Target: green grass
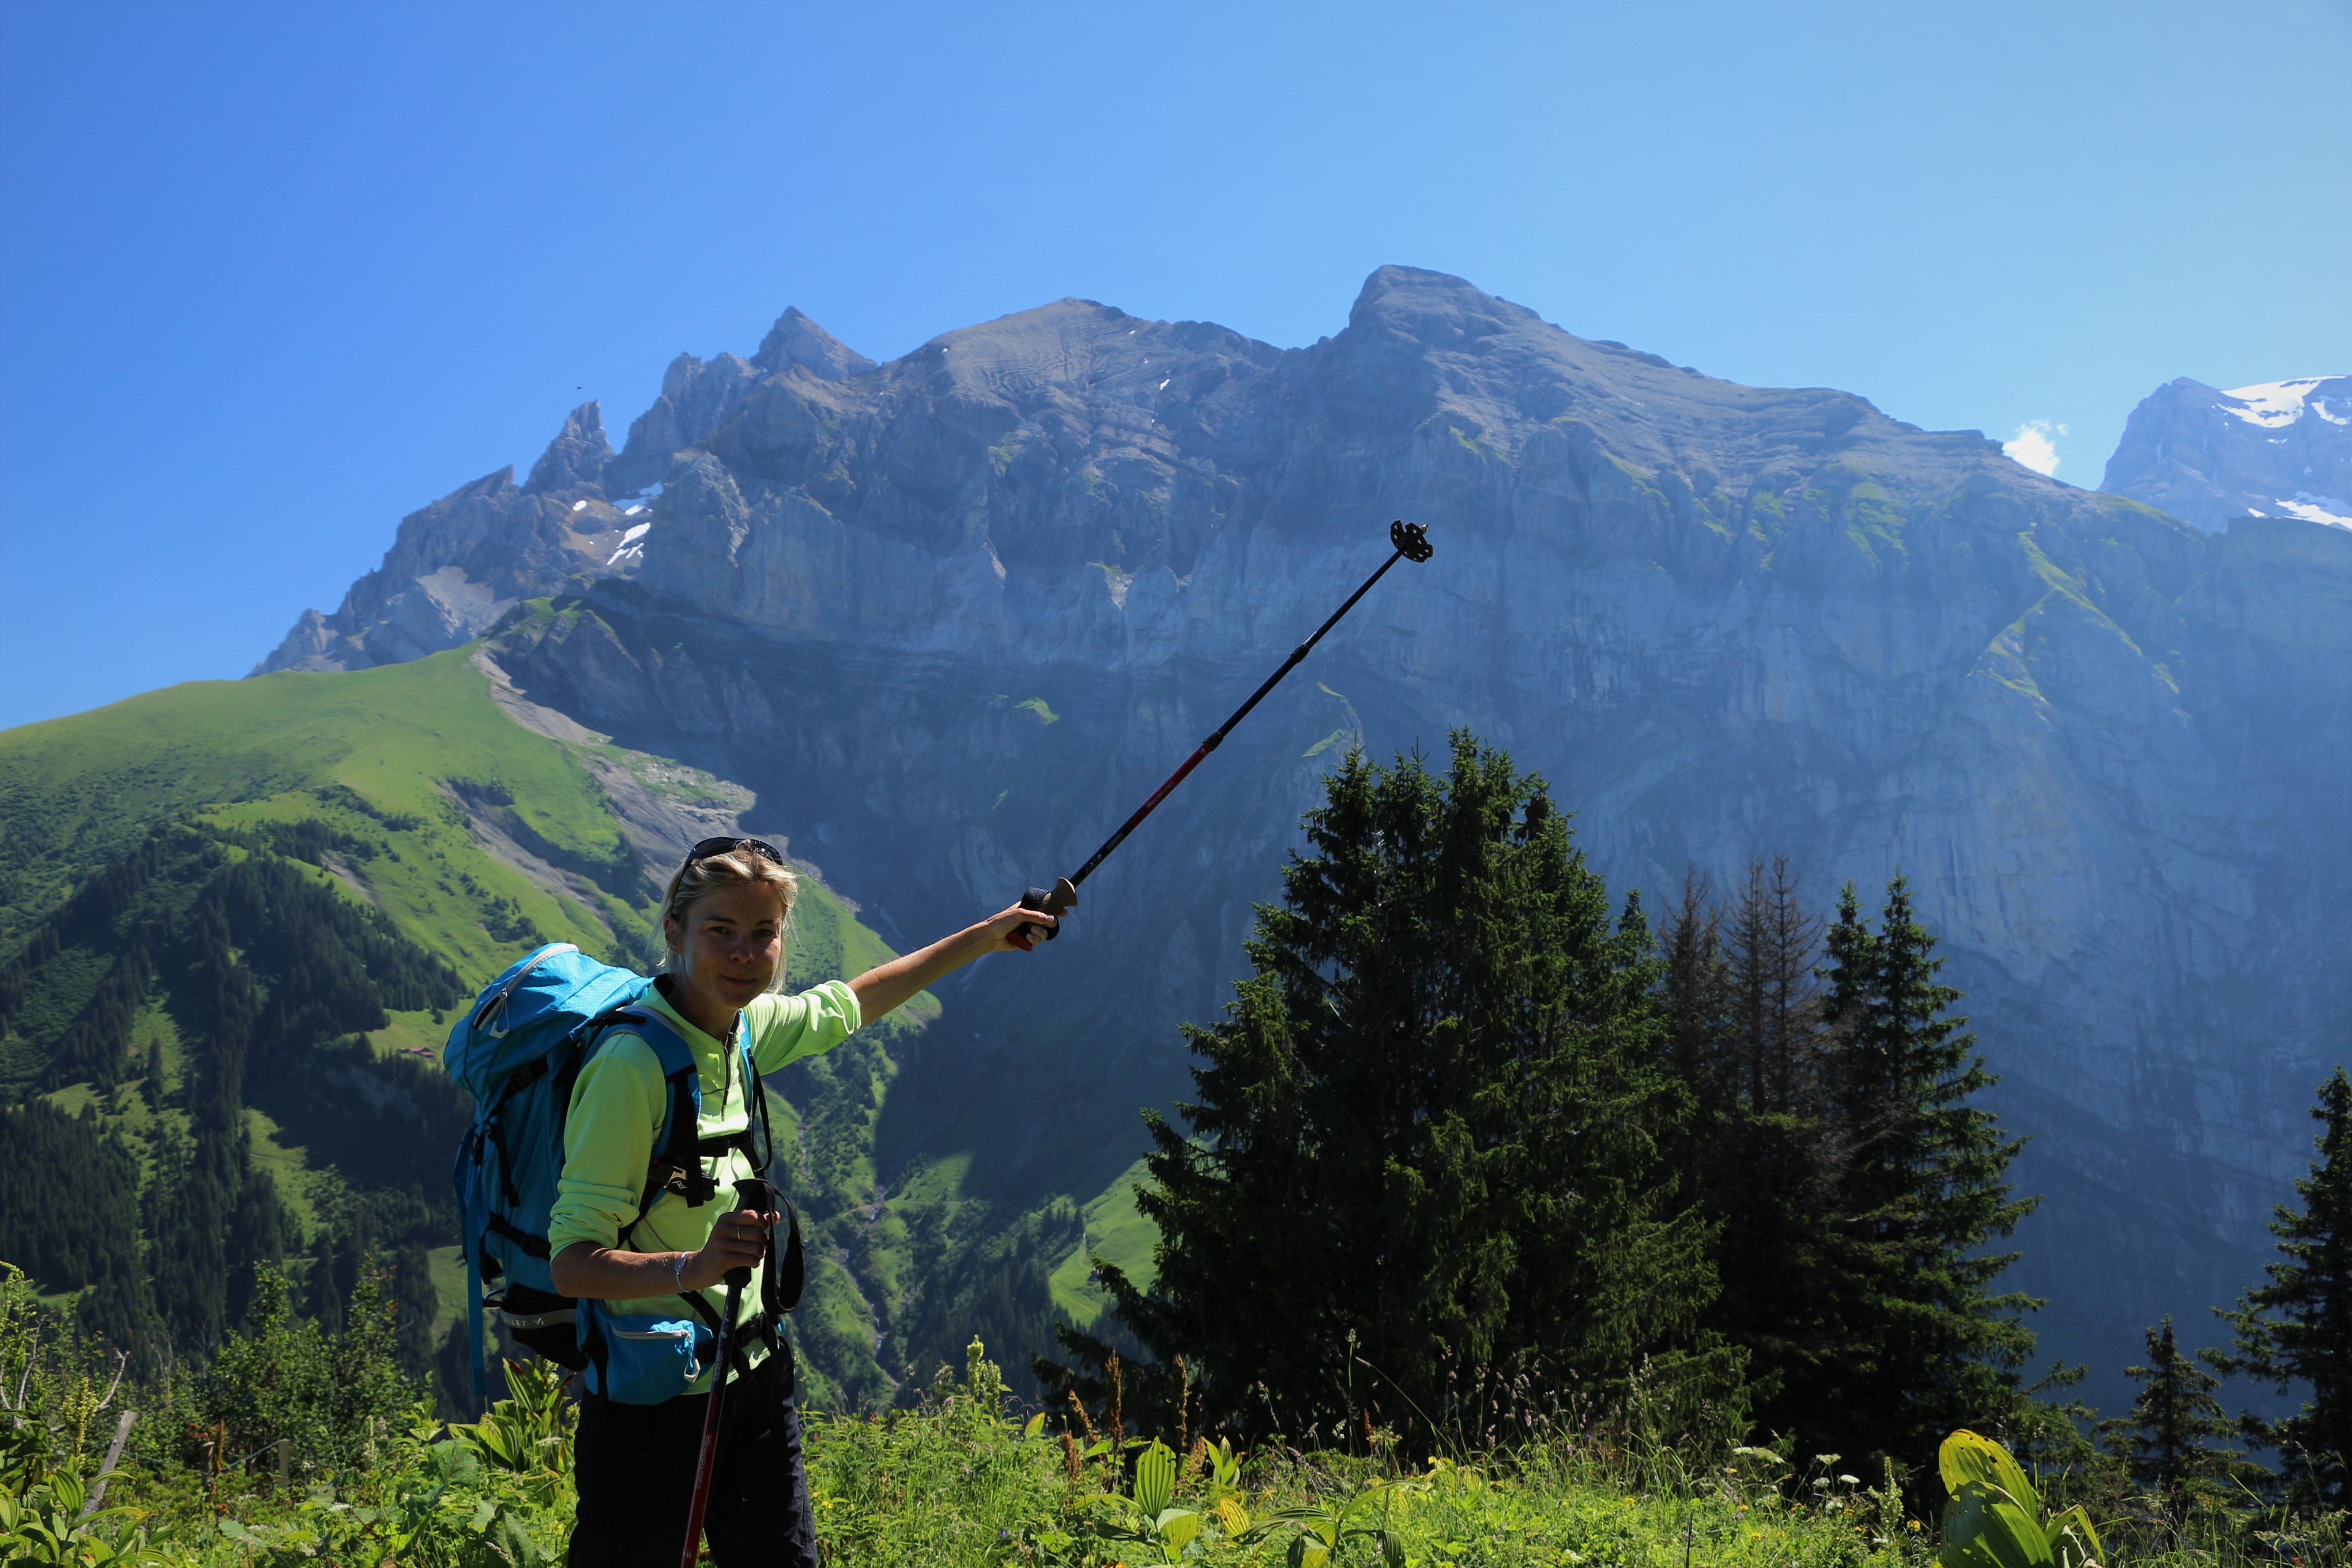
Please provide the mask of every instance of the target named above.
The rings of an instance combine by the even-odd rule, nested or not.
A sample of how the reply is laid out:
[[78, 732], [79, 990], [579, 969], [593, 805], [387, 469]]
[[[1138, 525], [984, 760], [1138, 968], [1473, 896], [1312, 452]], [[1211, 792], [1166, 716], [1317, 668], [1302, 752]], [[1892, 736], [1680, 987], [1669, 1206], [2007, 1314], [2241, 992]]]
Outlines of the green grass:
[[[814, 1412], [804, 1417], [809, 1485], [821, 1560], [833, 1568], [1143, 1568], [1164, 1563], [1249, 1568], [1929, 1568], [1939, 1533], [1892, 1464], [1865, 1479], [1831, 1455], [1790, 1456], [1753, 1447], [1704, 1453], [1643, 1435], [1642, 1420], [1587, 1426], [1550, 1416], [1443, 1443], [1435, 1456], [1408, 1455], [1380, 1429], [1268, 1438], [1236, 1450], [1187, 1432], [1130, 1432], [1100, 1409], [1069, 1435], [1006, 1399], [1000, 1372], [974, 1340], [961, 1383], [943, 1367], [914, 1409], [879, 1416]], [[84, 1526], [70, 1557], [39, 1552], [32, 1521], [68, 1533], [111, 1424], [93, 1417], [103, 1367], [61, 1365], [31, 1377], [37, 1415], [0, 1458], [0, 1558], [140, 1563], [158, 1568], [244, 1568], [312, 1561], [474, 1568], [560, 1561], [575, 1504], [572, 1436], [576, 1417], [548, 1372], [530, 1372], [480, 1426], [446, 1426], [424, 1415], [373, 1425], [362, 1460], [310, 1463], [281, 1490], [265, 1463], [205, 1473], [183, 1388], [140, 1394], [148, 1416], [111, 1483], [110, 1510]], [[2246, 1568], [2257, 1562], [2318, 1560], [2343, 1516], [2294, 1520], [2273, 1506], [2231, 1507], [2168, 1521], [2150, 1498], [2090, 1498], [2109, 1568]], [[23, 1330], [26, 1286], [7, 1281], [11, 1327]], [[1935, 1493], [1934, 1455], [1920, 1455], [1917, 1479]], [[20, 1331], [0, 1337], [13, 1355], [29, 1349]]]
[[281, 1203], [293, 1214], [306, 1236], [315, 1233], [318, 1216], [316, 1197], [317, 1177], [310, 1165], [307, 1152], [298, 1146], [289, 1146], [279, 1142], [278, 1124], [264, 1112], [249, 1107], [246, 1110], [248, 1157], [255, 1169], [270, 1174]]
[[1139, 1288], [1148, 1288], [1152, 1279], [1153, 1248], [1159, 1237], [1156, 1225], [1139, 1211], [1134, 1198], [1137, 1186], [1148, 1177], [1144, 1163], [1139, 1160], [1081, 1209], [1086, 1239], [1055, 1267], [1049, 1279], [1054, 1303], [1082, 1327], [1092, 1326], [1108, 1308], [1109, 1297], [1091, 1280], [1095, 1254], [1121, 1269]]
[[85, 1082], [71, 1085], [43, 1097], [60, 1110], [70, 1116], [79, 1117], [94, 1103], [104, 1109], [105, 1102], [90, 1084]]
[[1335, 731], [1318, 741], [1302, 753], [1302, 760], [1311, 760], [1326, 752], [1347, 743], [1353, 739], [1355, 731], [1345, 729]]
[[437, 1022], [432, 1010], [390, 1010], [386, 1012], [387, 1026], [371, 1032], [365, 1037], [378, 1056], [419, 1052], [437, 1061], [451, 1027], [446, 1012]]
[[318, 818], [375, 847], [362, 870], [368, 895], [408, 934], [452, 963], [471, 981], [497, 973], [517, 946], [485, 928], [483, 906], [506, 900], [545, 935], [604, 951], [614, 942], [610, 924], [572, 899], [556, 897], [477, 843], [446, 786], [448, 779], [492, 780], [513, 796], [512, 812], [542, 839], [589, 858], [610, 857], [621, 843], [620, 828], [584, 764], [569, 746], [520, 728], [491, 701], [488, 679], [460, 649], [381, 669], [343, 673], [286, 672], [247, 680], [187, 683], [88, 712], [0, 733], [0, 796], [9, 801], [0, 861], [10, 900], [0, 910], [0, 942], [29, 926], [79, 878], [137, 845], [152, 823], [195, 812], [226, 827]]
[[[1418, 1464], [1393, 1453], [1299, 1452], [1278, 1441], [1244, 1453], [1226, 1479], [1198, 1458], [1180, 1468], [1167, 1513], [1147, 1522], [1133, 1501], [1138, 1438], [1090, 1446], [1026, 1422], [986, 1384], [977, 1391], [941, 1377], [917, 1411], [881, 1417], [815, 1415], [807, 1423], [808, 1477], [821, 1558], [833, 1568], [1105, 1568], [1168, 1563], [1153, 1528], [1188, 1531], [1188, 1548], [1171, 1560], [1205, 1565], [1380, 1564], [1382, 1532], [1409, 1568], [1926, 1568], [1930, 1531], [1903, 1517], [1899, 1495], [1837, 1479], [1834, 1466], [1812, 1466], [1791, 1485], [1758, 1460], [1690, 1467], [1672, 1450], [1636, 1451], [1609, 1439], [1563, 1434]], [[266, 1474], [231, 1472], [215, 1517], [200, 1478], [182, 1467], [148, 1463], [123, 1472], [110, 1499], [127, 1510], [101, 1530], [146, 1529], [159, 1563], [185, 1568], [306, 1560], [376, 1562], [392, 1520], [425, 1527], [409, 1549], [415, 1562], [492, 1562], [464, 1553], [493, 1513], [512, 1517], [505, 1541], [541, 1554], [560, 1551], [574, 1502], [566, 1440], [551, 1447], [549, 1468], [451, 1462], [451, 1445], [436, 1430], [394, 1435], [378, 1462], [355, 1474], [307, 1477], [293, 1497], [272, 1497]], [[1337, 1552], [1293, 1552], [1299, 1535], [1318, 1527], [1343, 1531]]]
[[428, 1265], [436, 1297], [435, 1336], [436, 1343], [448, 1325], [465, 1312], [467, 1273], [460, 1248], [457, 1245], [427, 1249]]
[[1482, 461], [1508, 462], [1504, 454], [1483, 437], [1472, 437], [1457, 426], [1449, 426], [1448, 429], [1456, 444], [1478, 458]]

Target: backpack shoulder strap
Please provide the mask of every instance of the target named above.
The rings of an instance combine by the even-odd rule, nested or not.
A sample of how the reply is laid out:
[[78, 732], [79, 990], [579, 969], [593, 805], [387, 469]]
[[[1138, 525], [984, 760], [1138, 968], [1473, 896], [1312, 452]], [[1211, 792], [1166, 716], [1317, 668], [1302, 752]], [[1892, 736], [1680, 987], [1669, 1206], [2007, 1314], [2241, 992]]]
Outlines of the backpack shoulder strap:
[[698, 1134], [701, 1098], [698, 1067], [690, 1047], [673, 1026], [654, 1008], [627, 1005], [598, 1016], [583, 1026], [590, 1034], [590, 1045], [582, 1060], [600, 1046], [609, 1032], [619, 1028], [638, 1037], [654, 1052], [664, 1076], [667, 1096], [662, 1125], [656, 1136], [638, 1213], [641, 1220], [660, 1191], [679, 1190], [691, 1206], [699, 1207], [712, 1200], [717, 1185], [703, 1170]]
[[582, 1025], [582, 1032], [592, 1038], [592, 1050], [609, 1031], [619, 1028], [638, 1036], [654, 1052], [666, 1078], [691, 1069], [695, 1065], [691, 1048], [665, 1016], [654, 1008], [634, 1003], [607, 1009]]

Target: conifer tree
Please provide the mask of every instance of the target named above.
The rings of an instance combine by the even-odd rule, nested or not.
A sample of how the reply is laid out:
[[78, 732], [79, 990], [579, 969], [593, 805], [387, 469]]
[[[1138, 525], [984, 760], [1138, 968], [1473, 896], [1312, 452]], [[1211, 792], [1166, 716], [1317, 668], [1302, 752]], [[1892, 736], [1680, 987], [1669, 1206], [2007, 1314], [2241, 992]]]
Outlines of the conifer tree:
[[157, 1308], [179, 1353], [202, 1355], [218, 1345], [228, 1323], [228, 1241], [247, 1169], [247, 1143], [242, 1098], [247, 1056], [259, 1002], [251, 981], [236, 960], [218, 879], [200, 898], [193, 918], [194, 959], [189, 984], [201, 1022], [184, 1079], [182, 1099], [189, 1113], [188, 1136], [167, 1135], [148, 1195], [148, 1224]]
[[138, 1163], [121, 1137], [106, 1134], [93, 1105], [69, 1118], [47, 1100], [35, 1100], [16, 1108], [0, 1109], [0, 1255], [35, 1272], [53, 1290], [89, 1288], [74, 1306], [80, 1329], [131, 1356], [130, 1369], [137, 1376], [152, 1375], [163, 1365], [163, 1339], [138, 1246]]
[[1710, 1224], [1720, 1292], [1705, 1318], [1706, 1325], [1746, 1351], [1757, 1423], [1766, 1431], [1782, 1432], [1813, 1425], [1823, 1365], [1843, 1351], [1830, 1294], [1840, 1236], [1834, 1204], [1843, 1142], [1824, 1089], [1822, 1058], [1826, 1042], [1812, 968], [1820, 925], [1799, 902], [1794, 875], [1784, 857], [1769, 866], [1754, 862], [1729, 911], [1708, 906], [1702, 881], [1689, 881], [1664, 944], [1670, 1068], [1691, 1089], [1697, 1108], [1685, 1137], [1686, 1193]]
[[280, 1263], [291, 1250], [293, 1225], [278, 1197], [274, 1178], [266, 1171], [248, 1169], [230, 1226], [226, 1255], [228, 1270], [226, 1305], [227, 1321], [233, 1324], [243, 1321], [253, 1300], [258, 1270]]
[[2322, 1124], [2317, 1160], [2295, 1186], [2304, 1208], [2278, 1205], [2271, 1227], [2284, 1258], [2265, 1266], [2269, 1282], [2244, 1294], [2236, 1309], [2221, 1312], [2235, 1331], [2233, 1367], [2285, 1394], [2300, 1384], [2310, 1395], [2294, 1415], [2274, 1421], [2250, 1415], [2242, 1423], [2249, 1436], [2278, 1450], [2289, 1497], [2303, 1505], [2338, 1509], [2352, 1501], [2347, 1465], [2352, 1462], [2352, 1082], [2340, 1064], [2323, 1086], [2312, 1116]]
[[1843, 1233], [1827, 1288], [1837, 1344], [1802, 1417], [1808, 1439], [1852, 1457], [1885, 1455], [1911, 1464], [1958, 1426], [2015, 1431], [2035, 1424], [2038, 1409], [2021, 1391], [2019, 1373], [2036, 1340], [2020, 1316], [2041, 1303], [2019, 1292], [1992, 1294], [1989, 1287], [2019, 1254], [1989, 1252], [1987, 1244], [2011, 1234], [2039, 1199], [2013, 1197], [2005, 1173], [2023, 1142], [2002, 1136], [1993, 1113], [1972, 1102], [1995, 1081], [1951, 1007], [1960, 993], [1937, 983], [1934, 937], [1915, 921], [1905, 879], [1890, 881], [1878, 929], [1868, 929], [1849, 883], [1829, 931], [1826, 1007], [1832, 1037], [1827, 1082], [1844, 1145], [1834, 1203]]
[[2159, 1326], [2146, 1330], [2148, 1364], [2126, 1368], [2126, 1374], [2141, 1385], [2129, 1415], [2100, 1424], [2100, 1435], [2125, 1461], [2134, 1484], [2160, 1499], [2172, 1512], [2219, 1500], [2221, 1483], [2232, 1472], [2237, 1450], [2213, 1447], [2213, 1440], [2232, 1435], [2237, 1425], [2225, 1415], [2216, 1395], [2224, 1362], [2211, 1350], [2185, 1354], [2178, 1347], [2172, 1321], [2168, 1313]]
[[423, 1247], [411, 1240], [395, 1249], [391, 1265], [390, 1302], [394, 1317], [394, 1351], [398, 1364], [405, 1375], [429, 1384], [434, 1375], [435, 1342], [433, 1329], [438, 1308], [438, 1294], [431, 1278], [428, 1257]]
[[371, 1228], [363, 1209], [347, 1200], [335, 1222], [322, 1223], [315, 1237], [306, 1307], [326, 1333], [332, 1335], [344, 1331], [347, 1307], [370, 1272], [373, 1250], [369, 1244]]
[[1721, 912], [1712, 905], [1707, 879], [1693, 869], [1686, 874], [1681, 899], [1669, 920], [1662, 942], [1662, 981], [1667, 1070], [1692, 1094], [1695, 1112], [1677, 1140], [1687, 1197], [1697, 1198], [1704, 1178], [1705, 1152], [1718, 1122], [1734, 1101], [1728, 1060], [1734, 1049], [1737, 1005], [1735, 975], [1723, 935]]
[[1524, 1368], [1601, 1385], [1690, 1336], [1711, 1289], [1701, 1224], [1677, 1211], [1664, 1149], [1685, 1110], [1664, 1073], [1652, 940], [1634, 905], [1612, 924], [1605, 886], [1584, 864], [1538, 779], [1519, 776], [1506, 755], [1457, 732], [1445, 776], [1408, 757], [1385, 769], [1352, 753], [1327, 781], [1327, 800], [1306, 816], [1307, 850], [1286, 866], [1283, 905], [1260, 907], [1246, 978], [1223, 1023], [1188, 1030], [1200, 1102], [1179, 1108], [1192, 1137], [1148, 1115], [1155, 1149], [1139, 1205], [1160, 1226], [1155, 1284], [1146, 1292], [1103, 1267], [1119, 1317], [1164, 1363], [1185, 1357], [1204, 1419], [1291, 1431], [1372, 1418], [1407, 1431], [1486, 1419], [1506, 1378]]

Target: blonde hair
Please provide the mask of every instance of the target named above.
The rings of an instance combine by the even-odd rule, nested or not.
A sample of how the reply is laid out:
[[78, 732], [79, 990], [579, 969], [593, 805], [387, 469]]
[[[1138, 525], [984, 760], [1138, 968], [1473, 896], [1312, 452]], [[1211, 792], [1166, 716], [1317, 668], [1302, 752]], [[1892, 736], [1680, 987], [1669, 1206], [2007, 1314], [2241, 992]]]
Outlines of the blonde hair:
[[[677, 956], [667, 944], [667, 921], [676, 921], [683, 931], [688, 911], [698, 899], [722, 889], [744, 885], [766, 885], [776, 889], [787, 926], [798, 893], [797, 877], [787, 868], [751, 849], [740, 848], [688, 860], [670, 880], [662, 903], [663, 969], [669, 970]], [[775, 985], [783, 984], [783, 969], [780, 964]]]

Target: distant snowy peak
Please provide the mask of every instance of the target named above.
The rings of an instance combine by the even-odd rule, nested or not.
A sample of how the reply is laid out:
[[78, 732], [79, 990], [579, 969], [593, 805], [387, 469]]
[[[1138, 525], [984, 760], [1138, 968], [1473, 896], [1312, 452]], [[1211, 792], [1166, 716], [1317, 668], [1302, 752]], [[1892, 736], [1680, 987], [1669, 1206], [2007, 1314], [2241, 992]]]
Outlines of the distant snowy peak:
[[2168, 511], [2209, 531], [2223, 531], [2236, 521], [2252, 518], [2288, 520], [2352, 530], [2352, 375], [2300, 377], [2222, 391], [2185, 377], [2158, 389], [2134, 410], [2101, 488]]
[[2293, 424], [2309, 415], [2337, 426], [2352, 426], [2352, 375], [2304, 378], [2243, 387], [2220, 393], [2223, 412], [2247, 423], [2273, 428]]

